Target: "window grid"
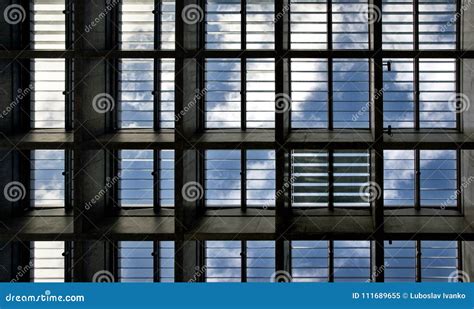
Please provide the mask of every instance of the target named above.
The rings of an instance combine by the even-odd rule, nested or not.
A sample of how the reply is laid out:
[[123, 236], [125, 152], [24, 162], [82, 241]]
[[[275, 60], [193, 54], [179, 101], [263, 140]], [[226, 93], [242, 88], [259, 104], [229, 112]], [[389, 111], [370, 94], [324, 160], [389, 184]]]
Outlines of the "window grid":
[[32, 266], [30, 273], [30, 282], [65, 282], [67, 277], [66, 274], [65, 250], [65, 242], [57, 241], [32, 241], [30, 250], [30, 263]]

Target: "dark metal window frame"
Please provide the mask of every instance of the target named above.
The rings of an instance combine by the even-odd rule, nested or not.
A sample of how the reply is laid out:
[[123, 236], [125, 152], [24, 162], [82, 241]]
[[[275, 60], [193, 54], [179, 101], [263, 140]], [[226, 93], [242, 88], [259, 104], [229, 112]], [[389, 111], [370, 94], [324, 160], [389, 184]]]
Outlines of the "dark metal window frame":
[[[73, 270], [74, 268], [74, 246], [73, 241], [64, 241], [64, 252], [61, 254], [64, 258], [64, 282], [73, 282], [74, 274]], [[24, 254], [28, 253], [28, 261], [30, 261], [32, 257], [31, 256], [31, 251], [34, 241], [29, 241], [29, 247], [26, 253], [26, 249]], [[24, 277], [31, 282], [32, 276], [32, 272], [34, 272], [34, 265], [30, 270], [28, 276]]]

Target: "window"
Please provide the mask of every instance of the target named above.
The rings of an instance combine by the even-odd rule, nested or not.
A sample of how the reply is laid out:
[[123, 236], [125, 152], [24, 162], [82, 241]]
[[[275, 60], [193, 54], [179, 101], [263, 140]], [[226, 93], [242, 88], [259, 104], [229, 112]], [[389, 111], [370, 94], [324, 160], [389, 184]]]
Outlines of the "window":
[[154, 61], [146, 59], [123, 59], [120, 63], [120, 93], [119, 128], [153, 128], [153, 114], [154, 110], [153, 91], [154, 91], [153, 80]]
[[119, 196], [119, 205], [122, 207], [153, 207], [153, 191], [154, 183], [153, 179], [154, 163], [154, 155], [152, 150], [122, 150], [120, 153], [120, 162], [119, 173], [120, 177]]
[[416, 241], [384, 241], [384, 248], [385, 261], [384, 266], [384, 282], [416, 282]]
[[[150, 241], [121, 241], [118, 245], [118, 278], [120, 282], [174, 282], [174, 242], [170, 241], [160, 241], [156, 242]], [[158, 263], [154, 262], [158, 259]]]
[[274, 49], [274, 1], [270, 0], [246, 0], [246, 17], [247, 21], [246, 30], [247, 30], [246, 37], [246, 49]]
[[[384, 113], [384, 127], [390, 126], [393, 128], [413, 128], [415, 119], [414, 92], [414, 67], [413, 60], [409, 59], [384, 59], [385, 67], [384, 66], [383, 78], [384, 82], [383, 87]], [[390, 70], [386, 67], [390, 64]]]
[[274, 128], [275, 110], [275, 63], [273, 59], [246, 59], [246, 66], [246, 117], [247, 121], [246, 126], [249, 128]]
[[[205, 185], [206, 207], [211, 208], [247, 208], [245, 207], [265, 209], [274, 207], [275, 203], [275, 152], [268, 150], [207, 150], [205, 161]], [[245, 199], [241, 201], [242, 192], [241, 187], [244, 192]]]
[[[413, 205], [420, 205], [421, 207], [436, 208], [457, 207], [458, 202], [457, 185], [457, 155], [455, 150], [391, 150], [389, 151], [384, 151], [384, 197], [385, 205], [391, 207], [413, 207]], [[419, 172], [419, 178], [415, 177], [417, 169]], [[419, 195], [415, 194], [419, 189]]]
[[413, 282], [417, 281], [430, 282], [445, 282], [457, 277], [457, 273], [459, 268], [458, 255], [458, 243], [455, 241], [431, 241], [399, 241], [385, 242], [385, 282]]
[[[36, 129], [42, 129], [57, 128], [64, 129], [66, 126], [66, 103], [65, 99], [66, 83], [66, 61], [63, 59], [44, 59], [38, 58], [30, 61], [31, 69], [31, 86], [33, 90], [31, 97], [31, 128]], [[66, 27], [64, 10], [65, 6], [64, 0], [34, 0], [32, 5], [31, 32], [31, 48], [37, 50], [64, 50], [66, 47]]]
[[413, 15], [413, 0], [382, 0], [383, 24], [383, 49], [400, 50], [413, 49], [413, 29], [414, 31], [413, 22], [414, 22]]
[[120, 40], [122, 49], [126, 50], [135, 49], [154, 49], [154, 15], [153, 13], [155, 0], [123, 0], [121, 7], [121, 27]]
[[456, 45], [456, 23], [452, 21], [457, 19], [455, 17], [456, 11], [456, 0], [442, 0], [438, 1], [428, 0], [419, 0], [419, 24], [418, 28], [419, 34], [419, 49], [455, 49]]
[[[119, 153], [119, 202], [120, 207], [128, 208], [145, 207], [174, 207], [174, 150], [121, 150]], [[155, 203], [154, 201], [155, 189], [159, 195]], [[159, 165], [155, 167], [155, 162]]]
[[65, 282], [65, 258], [63, 254], [65, 251], [65, 243], [60, 241], [35, 241], [31, 243], [31, 263], [33, 266], [30, 273], [32, 282]]
[[61, 208], [65, 207], [65, 185], [66, 185], [64, 176], [65, 168], [65, 150], [35, 150], [31, 152], [31, 170], [30, 174], [31, 184], [30, 194], [31, 198], [31, 208]]
[[291, 254], [292, 276], [294, 282], [327, 282], [329, 277], [329, 264], [328, 266], [329, 253], [328, 249], [329, 243], [328, 241], [291, 241]]
[[153, 282], [154, 275], [153, 262], [153, 241], [144, 241], [140, 242], [136, 241], [121, 241], [119, 244], [118, 264], [119, 278], [119, 282]]
[[241, 5], [240, 0], [206, 0], [206, 49], [241, 49]]
[[213, 207], [217, 208], [232, 207], [239, 208], [241, 205], [241, 156], [240, 151], [232, 150], [207, 150], [206, 154], [205, 175], [206, 179], [205, 186], [206, 207]]
[[415, 204], [415, 170], [414, 151], [408, 150], [384, 150], [384, 203], [385, 207], [413, 207]]
[[370, 280], [371, 274], [371, 252], [370, 254], [371, 245], [369, 241], [334, 241], [334, 281], [355, 282], [362, 282]]
[[246, 173], [243, 174], [246, 178], [246, 206], [250, 208], [270, 208], [275, 206], [275, 183], [276, 179], [275, 168], [275, 151], [265, 150], [247, 150], [246, 155]]
[[240, 114], [241, 108], [241, 74], [240, 61], [235, 59], [208, 59], [206, 62], [206, 85], [205, 89], [207, 89], [205, 110], [206, 114], [206, 128], [240, 128], [241, 124], [241, 118]]
[[291, 10], [290, 22], [290, 29], [291, 33], [290, 37], [291, 41], [291, 49], [327, 49], [327, 4], [325, 0], [295, 0], [291, 1], [290, 12]]
[[368, 41], [369, 37], [369, 17], [365, 18], [361, 18], [361, 12], [368, 12], [368, 3], [364, 0], [332, 0], [332, 12], [333, 49], [368, 49], [369, 47]]
[[328, 128], [328, 67], [327, 60], [321, 59], [305, 59], [291, 59], [291, 125], [293, 129], [316, 128]]
[[[369, 207], [370, 203], [360, 194], [361, 190], [369, 181], [369, 155], [367, 151], [334, 151], [330, 152], [314, 150], [293, 150], [292, 155], [292, 176], [296, 180], [291, 184], [292, 190], [292, 207], [298, 208], [303, 207]], [[332, 204], [329, 203], [329, 199], [332, 194], [333, 200]], [[330, 184], [330, 176], [334, 177]], [[330, 173], [331, 168], [333, 171], [332, 176]]]
[[205, 256], [206, 282], [269, 282], [273, 273], [275, 272], [275, 245], [273, 241], [205, 241]]

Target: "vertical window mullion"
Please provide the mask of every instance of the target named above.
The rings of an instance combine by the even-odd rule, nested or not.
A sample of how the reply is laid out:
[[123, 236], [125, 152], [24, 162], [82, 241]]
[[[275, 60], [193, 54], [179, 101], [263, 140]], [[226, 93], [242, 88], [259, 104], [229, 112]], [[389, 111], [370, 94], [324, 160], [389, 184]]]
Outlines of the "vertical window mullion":
[[[66, 59], [65, 62], [65, 102], [65, 121], [66, 131], [69, 131], [73, 129], [73, 97], [72, 93], [73, 87], [73, 59]], [[74, 5], [72, 0], [66, 0], [64, 15], [65, 13], [66, 50], [73, 49], [74, 16], [73, 13]]]
[[421, 207], [421, 180], [420, 159], [420, 150], [416, 148], [415, 153], [414, 159], [415, 167], [415, 172], [414, 170], [415, 176], [415, 209], [419, 210]]
[[160, 241], [153, 241], [153, 250], [152, 254], [153, 258], [153, 271], [154, 269], [153, 276], [153, 281], [156, 282], [160, 282], [160, 276], [161, 278], [160, 269]]
[[330, 210], [334, 210], [334, 151], [332, 150], [328, 150], [328, 209]]
[[247, 282], [247, 241], [241, 241], [241, 282]]
[[[153, 124], [154, 130], [157, 131], [161, 128], [160, 122], [161, 108], [161, 59], [155, 58], [154, 61], [154, 74], [153, 83], [154, 87], [153, 94], [154, 115]], [[162, 16], [161, 4], [162, 0], [155, 0], [155, 4], [153, 12], [154, 16], [154, 46], [155, 50], [161, 50], [161, 14]]]
[[64, 196], [65, 200], [64, 204], [66, 210], [72, 210], [73, 206], [73, 154], [72, 150], [66, 148], [65, 153], [65, 163], [63, 175], [64, 175], [64, 190], [65, 188]]
[[420, 86], [419, 75], [420, 77], [419, 70], [419, 57], [415, 57], [414, 60], [413, 64], [414, 84], [414, 117], [414, 121], [415, 129], [417, 132], [420, 128]]
[[418, 240], [416, 242], [416, 250], [415, 248], [416, 260], [415, 264], [416, 270], [416, 276], [415, 281], [417, 282], [421, 282], [422, 272], [422, 268], [421, 261], [422, 257], [421, 246], [421, 242], [422, 241]]
[[153, 195], [154, 203], [153, 201], [154, 209], [155, 213], [159, 211], [161, 208], [161, 183], [160, 179], [161, 179], [160, 175], [161, 167], [160, 165], [161, 161], [160, 150], [155, 149], [153, 155]]
[[328, 282], [334, 282], [334, 242], [333, 240], [329, 240], [328, 243]]
[[70, 241], [65, 241], [65, 249], [63, 254], [65, 259], [65, 266], [64, 268], [65, 272], [64, 276], [65, 280], [63, 281], [68, 282], [72, 282], [73, 280], [73, 275], [72, 271], [73, 263], [73, 251], [72, 253], [73, 247], [73, 243]]
[[241, 210], [245, 212], [247, 209], [247, 166], [246, 168], [247, 162], [247, 150], [242, 148], [241, 153], [241, 182]]

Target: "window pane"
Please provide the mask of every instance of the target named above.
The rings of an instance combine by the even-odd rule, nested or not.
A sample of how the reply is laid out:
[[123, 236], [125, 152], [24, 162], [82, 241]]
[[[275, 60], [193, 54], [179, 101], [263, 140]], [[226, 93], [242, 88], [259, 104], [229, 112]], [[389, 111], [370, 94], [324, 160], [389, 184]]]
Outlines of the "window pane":
[[415, 171], [414, 150], [384, 150], [384, 203], [385, 207], [414, 207], [415, 203]]
[[419, 87], [420, 93], [420, 127], [425, 128], [441, 127], [442, 128], [456, 128], [456, 105], [452, 102], [456, 92], [456, 64], [454, 59], [421, 59], [419, 63], [419, 77], [420, 83]]
[[368, 4], [367, 0], [332, 0], [332, 17], [333, 21], [332, 25], [333, 37], [333, 49], [369, 49], [368, 40], [368, 31], [369, 27], [368, 21], [369, 17], [365, 18], [362, 18], [362, 12], [368, 12]]
[[421, 206], [430, 207], [456, 207], [457, 203], [457, 177], [456, 150], [420, 150], [420, 167], [421, 171], [420, 178], [420, 184]]
[[292, 276], [294, 282], [327, 282], [329, 274], [328, 263], [329, 256], [328, 255], [328, 241], [291, 241], [291, 254]]
[[247, 199], [247, 206], [257, 208], [267, 208], [275, 206], [275, 151], [265, 150], [247, 150], [246, 173]]
[[206, 178], [205, 186], [206, 190], [205, 194], [206, 198], [206, 206], [218, 208], [225, 207], [233, 207], [240, 208], [241, 204], [241, 172], [240, 151], [234, 150], [207, 150], [206, 153], [205, 172]]
[[328, 192], [329, 188], [328, 183], [328, 155], [326, 151], [308, 150], [293, 150], [292, 155], [292, 176], [295, 179], [292, 184], [292, 207], [328, 207]]
[[334, 207], [370, 207], [370, 203], [361, 195], [360, 191], [369, 181], [369, 154], [365, 151], [334, 151]]
[[120, 162], [119, 167], [120, 182], [119, 183], [119, 205], [122, 207], [153, 207], [153, 150], [121, 150], [119, 158]]
[[414, 128], [414, 118], [415, 120], [414, 109], [414, 67], [412, 59], [384, 59], [384, 63], [390, 63], [391, 71], [388, 71], [387, 66], [384, 67], [383, 78], [384, 82], [383, 87], [384, 115], [384, 127], [392, 126], [392, 128]]
[[334, 128], [369, 128], [369, 114], [370, 110], [369, 99], [369, 64], [367, 59], [338, 59], [333, 61], [333, 92]]
[[240, 0], [206, 0], [206, 49], [241, 49], [241, 42], [240, 38], [241, 34], [241, 5]]
[[174, 50], [175, 48], [175, 17], [176, 19], [175, 13], [176, 5], [175, 0], [161, 0], [161, 42], [161, 49]]
[[120, 241], [118, 251], [118, 262], [119, 282], [153, 282], [154, 271], [153, 268], [153, 241]]
[[206, 62], [206, 111], [206, 128], [240, 128], [241, 120], [241, 79], [240, 60], [230, 59], [208, 59]]
[[65, 91], [65, 59], [36, 59], [31, 61], [31, 80], [33, 88], [31, 99], [31, 111], [32, 115], [30, 123], [32, 128], [36, 129], [51, 128], [56, 128], [65, 129], [65, 97], [63, 92]]
[[420, 49], [456, 49], [456, 23], [455, 21], [460, 19], [455, 17], [456, 11], [456, 0], [419, 0], [419, 45]]
[[327, 60], [321, 59], [291, 59], [291, 126], [296, 129], [301, 128], [328, 128], [328, 69]]
[[174, 190], [175, 168], [174, 170], [175, 162], [175, 155], [174, 150], [160, 150], [159, 156], [160, 156], [160, 192], [160, 207], [174, 207], [175, 203], [174, 196]]
[[364, 282], [370, 279], [371, 275], [370, 246], [370, 241], [334, 241], [334, 281], [336, 282], [340, 281], [349, 282]]
[[247, 28], [246, 39], [247, 49], [274, 49], [274, 1], [270, 0], [247, 0], [247, 5], [246, 9], [247, 13]]
[[247, 262], [247, 282], [269, 282], [272, 276], [275, 271], [275, 241], [246, 241], [247, 249]]
[[416, 278], [416, 241], [385, 241], [384, 244], [385, 249], [384, 250], [385, 259], [384, 268], [384, 282], [415, 282]]
[[[291, 49], [327, 49], [327, 2], [324, 0], [292, 0], [289, 9], [291, 11], [290, 24], [290, 29], [291, 33], [290, 37], [291, 41]], [[279, 12], [279, 15], [276, 16], [277, 20], [284, 18], [283, 14], [289, 14], [284, 12]]]
[[458, 267], [458, 260], [457, 241], [421, 241], [421, 248], [422, 254], [421, 263], [422, 281], [427, 282], [448, 282], [453, 273], [456, 274]]
[[206, 282], [241, 282], [241, 241], [205, 241], [206, 249]]
[[121, 11], [121, 26], [120, 37], [121, 49], [125, 50], [138, 49], [154, 49], [154, 15], [152, 12], [154, 9], [154, 0], [122, 0]]
[[66, 8], [64, 0], [34, 0], [33, 5], [32, 20], [31, 24], [32, 30], [32, 49], [57, 50], [63, 50], [66, 48], [65, 44], [66, 34], [65, 15], [63, 12]]
[[387, 49], [394, 50], [392, 49], [400, 50], [413, 49], [413, 0], [382, 0], [383, 24], [383, 49]]
[[35, 241], [31, 243], [31, 264], [33, 265], [31, 273], [31, 282], [64, 282], [65, 278], [65, 266], [63, 254], [65, 250], [63, 241]]
[[275, 63], [273, 59], [248, 59], [246, 67], [246, 80], [247, 78], [246, 87], [247, 112], [246, 110], [247, 124], [247, 128], [275, 128]]
[[174, 261], [175, 245], [173, 241], [160, 241], [159, 243], [160, 247], [160, 251], [159, 256], [160, 257], [159, 264], [160, 278], [160, 282], [174, 282]]
[[160, 95], [161, 104], [160, 115], [160, 127], [166, 129], [174, 129], [175, 125], [175, 109], [174, 98], [175, 94], [174, 90], [175, 86], [175, 63], [174, 59], [160, 59], [161, 74], [161, 78], [160, 93], [156, 95]]
[[35, 150], [31, 152], [31, 188], [30, 192], [31, 200], [31, 207], [36, 208], [44, 208], [65, 207], [65, 182], [63, 173], [65, 170], [65, 150]]
[[154, 60], [146, 59], [122, 59], [120, 62], [120, 85], [119, 96], [120, 100], [119, 113], [119, 128], [153, 128], [153, 115], [154, 111], [153, 104], [153, 93]]

